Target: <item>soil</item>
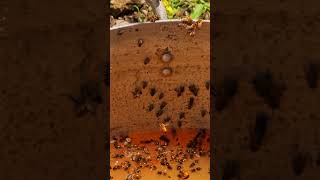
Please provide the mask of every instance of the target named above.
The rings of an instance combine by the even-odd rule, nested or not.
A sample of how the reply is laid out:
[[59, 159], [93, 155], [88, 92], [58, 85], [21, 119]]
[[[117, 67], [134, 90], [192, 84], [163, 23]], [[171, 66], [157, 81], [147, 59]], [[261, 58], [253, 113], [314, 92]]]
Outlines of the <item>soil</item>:
[[[114, 26], [118, 26], [130, 23], [138, 22], [142, 20], [141, 18], [145, 18], [147, 16], [153, 16], [154, 14], [151, 7], [144, 1], [146, 0], [111, 0], [111, 4], [110, 7], [111, 11], [110, 20], [110, 26], [112, 27]], [[133, 10], [133, 5], [136, 4], [142, 7], [141, 9], [141, 13], [138, 13]]]
[[[111, 11], [110, 20], [110, 27], [119, 26], [131, 23], [144, 22], [148, 22], [157, 20], [157, 18], [152, 10], [151, 6], [148, 5], [145, 1], [146, 0], [111, 0], [111, 4], [110, 7]], [[182, 18], [186, 16], [189, 16], [189, 13], [185, 10], [184, 10], [175, 16], [178, 18]], [[202, 18], [202, 19], [209, 20], [210, 18], [210, 13], [205, 13]], [[135, 6], [140, 8], [139, 12], [135, 11]]]

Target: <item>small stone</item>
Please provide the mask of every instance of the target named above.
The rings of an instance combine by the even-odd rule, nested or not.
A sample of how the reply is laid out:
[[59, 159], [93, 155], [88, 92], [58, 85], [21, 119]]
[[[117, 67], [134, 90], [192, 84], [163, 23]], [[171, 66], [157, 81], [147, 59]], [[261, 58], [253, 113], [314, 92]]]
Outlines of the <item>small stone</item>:
[[168, 67], [166, 67], [162, 69], [162, 74], [166, 76], [168, 76], [172, 74], [172, 68]]
[[161, 60], [166, 63], [170, 62], [172, 59], [172, 55], [170, 53], [166, 53], [162, 55]]

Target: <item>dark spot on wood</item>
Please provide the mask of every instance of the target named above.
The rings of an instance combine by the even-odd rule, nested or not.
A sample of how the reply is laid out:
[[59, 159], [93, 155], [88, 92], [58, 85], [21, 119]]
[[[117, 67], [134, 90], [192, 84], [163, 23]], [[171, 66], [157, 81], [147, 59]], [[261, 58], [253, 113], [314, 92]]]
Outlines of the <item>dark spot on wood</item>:
[[193, 84], [189, 86], [189, 90], [193, 93], [194, 96], [197, 96], [199, 91], [199, 87], [194, 84]]
[[185, 89], [183, 85], [180, 85], [180, 86], [174, 89], [176, 91], [177, 95], [177, 97], [180, 97], [183, 93]]
[[277, 83], [273, 77], [273, 76], [270, 71], [265, 71], [267, 72], [258, 73], [253, 81], [253, 84], [257, 94], [258, 95], [263, 98], [266, 103], [267, 104], [273, 109], [279, 108], [280, 104], [280, 99], [283, 94], [285, 88], [278, 83]]
[[194, 103], [194, 97], [190, 97], [189, 100], [188, 105], [188, 109], [191, 109], [193, 107]]
[[319, 77], [319, 66], [317, 64], [311, 63], [309, 64], [308, 64], [305, 74], [307, 83], [308, 83], [309, 88], [313, 89], [317, 88], [317, 85]]
[[178, 120], [177, 124], [180, 129], [182, 126], [182, 121], [180, 120]]
[[257, 152], [262, 144], [264, 138], [267, 130], [267, 127], [269, 119], [268, 115], [265, 113], [258, 113], [256, 116], [255, 123], [249, 134], [250, 134], [250, 143], [249, 141], [250, 148], [252, 152]]

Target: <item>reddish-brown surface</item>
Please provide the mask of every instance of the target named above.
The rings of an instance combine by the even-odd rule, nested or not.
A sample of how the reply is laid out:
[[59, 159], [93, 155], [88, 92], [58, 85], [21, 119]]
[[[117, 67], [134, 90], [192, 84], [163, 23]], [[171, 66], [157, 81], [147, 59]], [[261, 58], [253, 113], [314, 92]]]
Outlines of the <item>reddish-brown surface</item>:
[[[159, 122], [163, 121], [166, 117], [170, 117], [169, 127], [178, 127], [179, 113], [184, 112], [186, 117], [183, 120], [182, 126], [188, 128], [207, 128], [210, 126], [209, 117], [210, 108], [209, 104], [210, 90], [206, 88], [206, 83], [210, 77], [210, 73], [209, 68], [210, 64], [209, 53], [210, 48], [209, 43], [209, 22], [203, 23], [201, 29], [196, 31], [194, 38], [190, 36], [185, 28], [178, 26], [179, 22], [168, 22], [164, 23], [157, 23], [143, 24], [120, 29], [115, 29], [111, 31], [111, 35], [110, 50], [111, 54], [110, 75], [111, 82], [110, 93], [110, 109], [111, 117], [110, 126], [111, 134], [118, 133], [126, 133], [131, 131], [150, 130], [154, 130], [159, 128]], [[173, 57], [170, 62], [163, 62], [161, 59], [162, 52], [168, 49]], [[163, 75], [162, 70], [169, 67], [173, 72], [169, 75]], [[180, 86], [184, 86], [184, 92], [178, 97], [176, 89]], [[162, 114], [158, 116], [156, 115], [159, 110], [162, 103], [166, 103]], [[191, 91], [194, 85], [198, 90], [196, 95]], [[154, 104], [154, 109], [148, 111], [148, 104]], [[189, 109], [190, 98], [194, 98], [194, 103]], [[203, 109], [207, 112], [203, 117], [201, 113]], [[148, 63], [144, 63], [146, 58], [149, 59]], [[144, 81], [148, 83], [143, 87]], [[163, 97], [159, 98], [162, 92]]]

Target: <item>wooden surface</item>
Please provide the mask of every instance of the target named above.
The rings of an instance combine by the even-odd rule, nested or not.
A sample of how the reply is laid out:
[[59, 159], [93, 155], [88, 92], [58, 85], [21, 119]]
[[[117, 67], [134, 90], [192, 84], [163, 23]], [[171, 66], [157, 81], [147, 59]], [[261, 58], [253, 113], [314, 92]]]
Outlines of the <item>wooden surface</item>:
[[[176, 128], [180, 112], [185, 112], [185, 118], [183, 121], [183, 127], [199, 127], [208, 128], [210, 124], [208, 112], [203, 118], [200, 111], [203, 109], [209, 112], [209, 90], [206, 89], [205, 82], [209, 80], [210, 76], [209, 65], [210, 67], [209, 50], [210, 46], [209, 37], [209, 23], [204, 23], [202, 28], [196, 32], [195, 36], [191, 37], [184, 28], [178, 27], [178, 22], [171, 22], [169, 23], [152, 23], [120, 29], [115, 29], [111, 31], [111, 85], [110, 89], [111, 105], [111, 121], [110, 125], [111, 129], [111, 134], [119, 132], [159, 129], [159, 124], [165, 117], [170, 117], [172, 121], [169, 127], [175, 126]], [[156, 53], [160, 50], [167, 48], [171, 51], [173, 58], [170, 63], [164, 63]], [[161, 102], [167, 102], [163, 115], [156, 117], [156, 113], [159, 109]], [[194, 96], [188, 87], [193, 84], [199, 88], [198, 96]], [[185, 92], [179, 97], [174, 89], [181, 85], [185, 86]], [[169, 76], [163, 76], [162, 69], [166, 67], [172, 68], [172, 74]], [[135, 99], [132, 93], [136, 88], [140, 88], [143, 94]], [[187, 108], [190, 96], [195, 98], [194, 106], [190, 109]], [[154, 103], [154, 109], [149, 113], [147, 109], [149, 103]], [[154, 96], [150, 95], [150, 88], [155, 88], [156, 92]], [[142, 81], [147, 81], [148, 85], [143, 90]], [[150, 60], [149, 64], [144, 64], [144, 61], [147, 56]], [[139, 39], [143, 40], [143, 44], [139, 48], [138, 41]], [[159, 96], [162, 91], [164, 96], [160, 101]]]

